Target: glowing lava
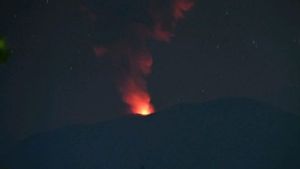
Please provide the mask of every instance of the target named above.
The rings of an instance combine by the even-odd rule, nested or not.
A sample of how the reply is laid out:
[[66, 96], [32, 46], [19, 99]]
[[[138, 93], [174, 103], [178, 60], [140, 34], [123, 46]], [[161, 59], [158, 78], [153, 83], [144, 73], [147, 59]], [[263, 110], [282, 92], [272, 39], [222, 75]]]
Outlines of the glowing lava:
[[[147, 88], [147, 83], [145, 79], [151, 72], [152, 62], [152, 57], [150, 51], [146, 50], [146, 48], [140, 49], [141, 50], [133, 49], [130, 44], [124, 54], [128, 60], [128, 70], [122, 72], [122, 76], [119, 79], [118, 83], [120, 92], [122, 96], [123, 101], [127, 104], [130, 111], [131, 112], [137, 115], [146, 116], [154, 113], [154, 107], [151, 102], [151, 97]], [[121, 45], [124, 46], [126, 45]], [[118, 50], [121, 51], [123, 50]]]
[[131, 93], [128, 93], [127, 97], [124, 99], [127, 104], [128, 104], [131, 111], [132, 112], [137, 115], [146, 116], [150, 115], [150, 114], [154, 113], [154, 107], [151, 103], [151, 99], [149, 93], [146, 91], [137, 90], [135, 91], [131, 91]]
[[147, 116], [154, 113], [154, 109], [152, 105], [146, 105], [140, 104], [142, 105], [137, 105], [136, 110], [134, 113], [138, 115], [145, 116]]

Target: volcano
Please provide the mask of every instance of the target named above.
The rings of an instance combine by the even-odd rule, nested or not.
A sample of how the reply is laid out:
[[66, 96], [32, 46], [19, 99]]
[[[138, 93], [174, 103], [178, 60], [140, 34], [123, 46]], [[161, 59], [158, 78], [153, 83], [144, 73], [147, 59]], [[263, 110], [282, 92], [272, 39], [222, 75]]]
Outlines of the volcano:
[[271, 106], [252, 100], [240, 99], [225, 99], [201, 103], [185, 103], [174, 106], [146, 117], [136, 116], [128, 116], [108, 122], [86, 126], [75, 126], [37, 135], [24, 141], [9, 152], [5, 159], [4, 166], [9, 169], [137, 169], [237, 169], [300, 169], [300, 119], [297, 115], [281, 111]]

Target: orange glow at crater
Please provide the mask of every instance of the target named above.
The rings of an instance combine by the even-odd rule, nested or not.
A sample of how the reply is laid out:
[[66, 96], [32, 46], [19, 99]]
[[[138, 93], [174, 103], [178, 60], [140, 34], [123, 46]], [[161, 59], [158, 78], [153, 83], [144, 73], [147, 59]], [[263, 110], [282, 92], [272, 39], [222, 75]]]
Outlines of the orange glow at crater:
[[123, 99], [129, 106], [130, 112], [132, 112], [134, 114], [143, 116], [147, 116], [154, 113], [154, 107], [151, 102], [151, 99], [148, 92], [145, 90], [144, 90], [138, 86], [132, 85], [135, 83], [130, 83], [132, 84], [128, 86], [128, 84], [126, 85], [123, 84], [123, 86], [127, 87], [123, 91]]
[[150, 115], [154, 113], [154, 109], [152, 105], [146, 105], [140, 104], [142, 105], [137, 105], [136, 109], [134, 113], [138, 115], [145, 116], [146, 116]]

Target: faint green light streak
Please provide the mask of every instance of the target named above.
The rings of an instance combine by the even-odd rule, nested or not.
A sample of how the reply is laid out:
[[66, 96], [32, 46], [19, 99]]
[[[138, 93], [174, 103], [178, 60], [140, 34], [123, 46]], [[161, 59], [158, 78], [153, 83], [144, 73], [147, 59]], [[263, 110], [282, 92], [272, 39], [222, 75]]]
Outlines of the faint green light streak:
[[10, 57], [10, 52], [8, 48], [7, 47], [5, 39], [1, 36], [0, 37], [0, 64], [2, 63], [6, 63], [6, 60], [7, 62], [9, 55]]

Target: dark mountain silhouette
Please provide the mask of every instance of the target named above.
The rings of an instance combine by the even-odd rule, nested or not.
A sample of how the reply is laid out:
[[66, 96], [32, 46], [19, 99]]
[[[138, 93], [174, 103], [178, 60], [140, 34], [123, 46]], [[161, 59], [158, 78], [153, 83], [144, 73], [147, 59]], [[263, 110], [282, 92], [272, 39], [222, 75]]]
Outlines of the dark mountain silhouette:
[[200, 104], [181, 104], [147, 117], [140, 117], [132, 116], [96, 125], [72, 127], [38, 135], [24, 141], [6, 156], [6, 167], [13, 169], [142, 169], [262, 169], [300, 169], [300, 118], [296, 115], [283, 112], [265, 104], [246, 99], [224, 99]]

